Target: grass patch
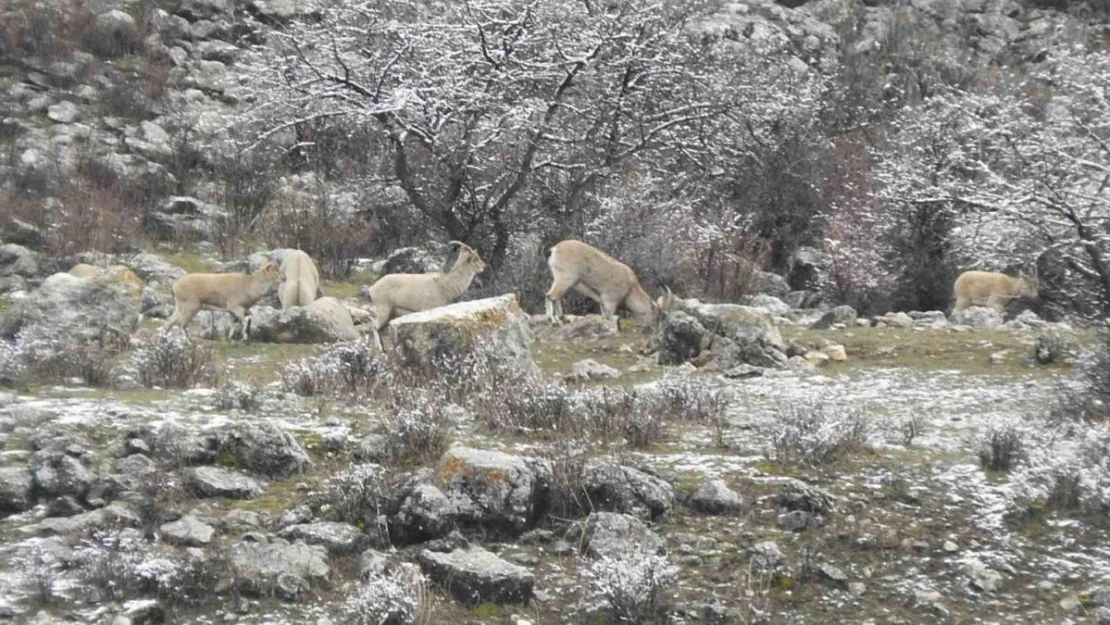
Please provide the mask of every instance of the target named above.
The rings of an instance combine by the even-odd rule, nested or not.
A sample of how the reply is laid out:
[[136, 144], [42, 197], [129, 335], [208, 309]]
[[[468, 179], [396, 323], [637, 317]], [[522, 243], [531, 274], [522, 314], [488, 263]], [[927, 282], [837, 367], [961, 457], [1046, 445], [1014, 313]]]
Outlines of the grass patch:
[[[825, 341], [843, 344], [850, 359], [842, 363], [831, 362], [821, 370], [828, 375], [835, 375], [866, 367], [902, 367], [924, 370], [953, 369], [972, 375], [1016, 375], [1045, 377], [1072, 369], [1067, 365], [1056, 364], [1032, 367], [1023, 364], [1025, 357], [1031, 353], [1031, 345], [1023, 341], [1020, 334], [994, 330], [979, 330], [967, 332], [956, 332], [902, 328], [860, 328], [837, 331], [821, 331], [789, 326], [780, 328], [783, 337], [809, 347]], [[1006, 351], [1008, 356], [1002, 364], [991, 364], [991, 354]], [[1080, 333], [1080, 342], [1084, 343], [1090, 334]]]
[[280, 369], [287, 363], [313, 354], [317, 346], [309, 344], [284, 344], [253, 342], [245, 344], [237, 341], [214, 340], [212, 341], [202, 340], [215, 354], [215, 360], [218, 367], [226, 367], [231, 373], [230, 377], [243, 382], [256, 384], [260, 386], [280, 379]]
[[366, 271], [355, 271], [345, 281], [325, 281], [321, 286], [324, 295], [341, 299], [359, 299], [359, 291], [362, 286], [374, 284], [380, 277], [376, 274]]
[[176, 253], [164, 255], [164, 259], [171, 264], [184, 270], [188, 273], [211, 273], [214, 266], [214, 262], [208, 258], [192, 252], [178, 252]]

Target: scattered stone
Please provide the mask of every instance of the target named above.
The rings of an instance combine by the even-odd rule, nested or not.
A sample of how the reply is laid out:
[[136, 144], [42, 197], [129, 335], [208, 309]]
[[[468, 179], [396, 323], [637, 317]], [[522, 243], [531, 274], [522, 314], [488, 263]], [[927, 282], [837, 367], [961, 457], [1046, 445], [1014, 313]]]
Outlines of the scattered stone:
[[598, 314], [591, 314], [575, 319], [568, 324], [560, 325], [550, 331], [550, 336], [552, 340], [567, 342], [571, 341], [594, 340], [617, 335], [619, 331], [616, 325], [610, 320]]
[[326, 550], [320, 545], [307, 545], [302, 542], [289, 543], [283, 539], [262, 537], [262, 542], [244, 539], [232, 546], [230, 553], [230, 566], [235, 575], [234, 584], [243, 592], [264, 596], [272, 592], [288, 599], [295, 599], [298, 595], [328, 581], [330, 573]]
[[131, 505], [119, 501], [108, 504], [106, 507], [67, 517], [52, 517], [44, 519], [40, 525], [35, 528], [41, 533], [47, 535], [64, 535], [82, 534], [111, 527], [115, 528], [124, 527], [138, 527], [141, 521], [138, 514]]
[[705, 345], [707, 338], [706, 329], [695, 318], [680, 310], [676, 310], [666, 315], [662, 320], [657, 331], [658, 335], [658, 363], [662, 365], [673, 365], [685, 363], [698, 357]]
[[707, 514], [725, 514], [739, 512], [743, 507], [744, 503], [741, 497], [722, 480], [715, 479], [705, 482], [691, 498], [690, 503], [694, 509]]
[[486, 602], [499, 604], [518, 603], [527, 603], [532, 597], [534, 577], [527, 569], [504, 560], [477, 545], [447, 553], [438, 553], [427, 550], [421, 552], [418, 558], [423, 571], [434, 581], [440, 585], [460, 602], [466, 605], [475, 605]]
[[166, 542], [177, 545], [203, 547], [210, 543], [215, 533], [214, 528], [190, 514], [182, 517], [176, 521], [164, 524], [159, 529], [162, 537]]
[[792, 308], [776, 296], [761, 293], [751, 298], [748, 303], [751, 306], [764, 309], [773, 315], [783, 316], [787, 314]]
[[779, 514], [777, 520], [779, 527], [785, 531], [799, 532], [809, 528], [818, 526], [820, 522], [810, 513], [803, 510], [796, 510]]
[[826, 514], [834, 510], [835, 497], [823, 489], [789, 477], [781, 484], [777, 496], [778, 504], [787, 510], [800, 510], [816, 514]]
[[653, 521], [662, 518], [672, 508], [674, 501], [674, 491], [672, 486], [665, 481], [636, 469], [624, 466], [603, 464], [585, 466], [583, 487], [595, 510], [632, 514], [640, 519]]
[[365, 578], [380, 575], [384, 575], [389, 567], [389, 561], [386, 555], [373, 549], [368, 549], [359, 555], [357, 567], [359, 578]]
[[949, 610], [942, 602], [942, 595], [936, 590], [925, 588], [918, 588], [913, 590], [912, 597], [912, 604], [915, 608], [927, 611], [941, 618], [946, 618], [949, 614]]
[[951, 324], [956, 325], [968, 326], [974, 328], [991, 329], [996, 328], [1002, 325], [1002, 316], [999, 312], [987, 307], [972, 306], [962, 310], [954, 311], [949, 319]]
[[67, 517], [76, 515], [85, 512], [85, 508], [81, 506], [73, 496], [67, 495], [52, 500], [47, 507], [47, 517]]
[[73, 123], [78, 119], [80, 112], [77, 106], [73, 102], [67, 101], [63, 101], [49, 106], [47, 110], [47, 117], [54, 122], [66, 124]]
[[982, 562], [977, 560], [971, 560], [963, 563], [963, 572], [968, 579], [968, 583], [971, 589], [980, 592], [994, 592], [1002, 585], [1002, 575], [998, 572], [992, 569]]
[[760, 574], [776, 578], [780, 577], [786, 573], [786, 566], [785, 557], [777, 543], [770, 541], [756, 543], [748, 552], [750, 563], [754, 571]]
[[252, 308], [252, 326], [251, 339], [262, 342], [307, 344], [328, 343], [355, 340], [361, 336], [348, 309], [336, 299], [331, 297], [324, 297], [315, 300], [305, 307], [297, 306], [286, 309], [279, 309], [263, 306]]
[[390, 516], [388, 522], [390, 539], [397, 544], [407, 544], [421, 542], [446, 536], [455, 526], [459, 508], [435, 485], [428, 483], [416, 483], [404, 497], [396, 512]]
[[31, 493], [33, 486], [32, 472], [27, 467], [0, 467], [0, 517], [10, 513], [23, 512], [29, 508], [31, 500]]
[[236, 499], [252, 499], [263, 492], [263, 486], [256, 480], [239, 472], [215, 467], [197, 467], [190, 472], [190, 485], [201, 497], [226, 497]]
[[804, 354], [804, 358], [806, 362], [815, 367], [821, 367], [826, 365], [830, 360], [830, 356], [822, 351], [812, 350], [814, 351], [809, 351]]
[[1080, 611], [1082, 608], [1082, 602], [1078, 596], [1071, 595], [1061, 600], [1059, 604], [1064, 611], [1068, 613], [1074, 613]]
[[831, 360], [835, 362], [846, 362], [848, 359], [844, 345], [830, 345], [823, 348], [822, 351]]
[[665, 552], [665, 541], [649, 529], [645, 523], [630, 515], [607, 512], [594, 512], [584, 521], [576, 526], [577, 531], [584, 534], [581, 541], [575, 539], [568, 542], [581, 545], [586, 555], [592, 558], [616, 557], [626, 554], [631, 550], [635, 550], [661, 554]]
[[829, 329], [838, 324], [852, 325], [857, 317], [857, 312], [850, 306], [844, 305], [840, 305], [827, 312], [820, 318], [810, 326], [810, 329], [817, 330], [822, 330]]
[[241, 423], [233, 425], [218, 434], [220, 454], [226, 454], [235, 460], [237, 465], [266, 476], [276, 478], [286, 478], [305, 471], [313, 465], [307, 453], [291, 433], [283, 430], [274, 423]]
[[515, 536], [531, 528], [545, 511], [553, 479], [553, 468], [550, 460], [510, 455], [502, 452], [462, 447], [454, 447], [445, 454], [438, 465], [436, 479], [446, 498], [454, 504], [458, 522], [466, 526], [480, 528], [484, 532], [504, 532]]
[[435, 369], [445, 363], [454, 363], [477, 352], [484, 354], [493, 363], [532, 374], [538, 370], [531, 356], [532, 335], [527, 316], [521, 309], [514, 293], [497, 297], [458, 303], [426, 311], [404, 315], [391, 321], [389, 325], [394, 350], [402, 362], [411, 367], [424, 370], [431, 375], [442, 375], [442, 371]]
[[0, 245], [0, 276], [19, 276], [25, 278], [36, 278], [40, 270], [40, 255], [22, 245], [11, 243]]
[[356, 527], [350, 524], [334, 522], [316, 522], [314, 523], [293, 525], [286, 527], [279, 532], [279, 536], [291, 540], [300, 540], [311, 545], [322, 545], [332, 554], [342, 554], [351, 553], [361, 547], [367, 537]]
[[956, 553], [959, 549], [958, 544], [950, 540], [946, 540], [943, 544], [942, 548], [946, 552], [951, 553]]
[[59, 449], [43, 449], [33, 454], [31, 466], [35, 489], [44, 495], [57, 497], [69, 495], [78, 498], [83, 498], [89, 490], [95, 479], [92, 473], [80, 459], [71, 456]]
[[0, 336], [11, 339], [18, 333], [36, 329], [48, 336], [74, 344], [98, 343], [110, 337], [130, 337], [138, 326], [140, 311], [142, 281], [126, 267], [111, 267], [88, 279], [79, 278], [66, 273], [55, 274], [46, 279], [41, 286], [8, 310], [0, 321]]
[[620, 371], [610, 366], [601, 364], [594, 360], [590, 359], [584, 359], [574, 363], [571, 368], [569, 375], [564, 376], [564, 380], [578, 382], [610, 380], [620, 377]]
[[830, 564], [823, 563], [816, 566], [816, 573], [819, 579], [829, 582], [832, 585], [841, 588], [848, 588], [848, 577], [842, 570]]
[[850, 594], [854, 597], [859, 597], [863, 595], [866, 591], [866, 584], [862, 582], [849, 582], [847, 587]]

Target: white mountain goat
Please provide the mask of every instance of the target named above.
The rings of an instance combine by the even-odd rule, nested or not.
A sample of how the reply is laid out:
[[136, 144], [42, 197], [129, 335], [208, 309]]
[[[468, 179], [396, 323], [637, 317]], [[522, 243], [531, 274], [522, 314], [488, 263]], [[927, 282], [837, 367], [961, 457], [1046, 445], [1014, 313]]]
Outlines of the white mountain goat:
[[1035, 272], [1028, 274], [1021, 270], [1016, 278], [1001, 273], [978, 271], [966, 271], [957, 278], [954, 285], [955, 305], [953, 310], [958, 311], [973, 305], [981, 305], [989, 307], [1004, 315], [1006, 305], [1012, 300], [1019, 297], [1037, 298], [1038, 294], [1038, 279]]
[[282, 281], [278, 292], [278, 296], [282, 310], [295, 306], [306, 306], [317, 299], [317, 293], [320, 283], [317, 268], [310, 256], [301, 250], [291, 250], [285, 254], [281, 261], [280, 270]]
[[[271, 292], [280, 281], [281, 276], [278, 264], [269, 259], [253, 274], [239, 273], [217, 274], [204, 273], [188, 274], [176, 280], [172, 288], [175, 300], [175, 311], [162, 327], [168, 329], [177, 325], [187, 330], [188, 324], [199, 310], [225, 310], [231, 313], [242, 328], [241, 336], [245, 340], [249, 339], [250, 319], [248, 315], [249, 308], [257, 301]], [[235, 324], [228, 331], [229, 341], [234, 336]]]
[[633, 270], [600, 250], [577, 240], [563, 240], [550, 249], [548, 264], [554, 282], [546, 295], [545, 312], [549, 322], [557, 323], [563, 315], [561, 299], [567, 290], [571, 289], [599, 303], [601, 307], [601, 314], [617, 323], [616, 312], [620, 306], [630, 311], [636, 319], [646, 326], [653, 326], [658, 322], [660, 314], [670, 308], [677, 299], [667, 288], [664, 296], [655, 301], [645, 292]]
[[448, 245], [459, 245], [459, 252], [456, 261], [448, 272], [431, 272], [419, 274], [389, 274], [379, 279], [369, 288], [368, 293], [376, 318], [376, 329], [380, 330], [393, 318], [405, 314], [432, 309], [454, 302], [468, 289], [475, 276], [485, 270], [485, 264], [474, 249], [458, 241], [451, 241]]

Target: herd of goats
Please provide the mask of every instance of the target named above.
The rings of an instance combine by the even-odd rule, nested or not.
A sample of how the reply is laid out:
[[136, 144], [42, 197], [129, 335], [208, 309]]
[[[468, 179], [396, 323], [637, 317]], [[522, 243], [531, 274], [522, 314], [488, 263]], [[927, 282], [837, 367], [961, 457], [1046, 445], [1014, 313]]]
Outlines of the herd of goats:
[[[163, 330], [178, 326], [184, 329], [201, 309], [231, 312], [235, 320], [228, 333], [229, 341], [239, 326], [242, 340], [249, 339], [251, 306], [276, 290], [282, 308], [307, 305], [316, 299], [320, 285], [319, 274], [313, 260], [301, 250], [289, 250], [279, 263], [270, 258], [254, 273], [192, 273], [177, 279], [172, 286], [176, 309], [163, 325]], [[558, 323], [563, 317], [561, 298], [570, 289], [597, 302], [604, 317], [616, 323], [617, 309], [624, 308], [645, 326], [652, 326], [679, 300], [668, 288], [662, 297], [651, 299], [630, 267], [596, 248], [577, 240], [564, 240], [550, 248], [547, 260], [553, 282], [545, 298], [545, 314], [550, 323]], [[392, 319], [405, 314], [433, 309], [455, 302], [466, 292], [475, 277], [487, 267], [476, 251], [464, 243], [451, 240], [450, 245], [458, 247], [458, 256], [450, 270], [415, 274], [400, 273], [384, 275], [365, 291], [371, 302], [376, 331], [380, 331]], [[1038, 282], [1036, 274], [1022, 271], [1016, 278], [995, 272], [967, 271], [959, 276], [954, 285], [955, 311], [974, 305], [985, 305], [1003, 314], [1007, 303], [1017, 297], [1037, 298]], [[69, 272], [82, 278], [99, 271], [95, 266], [77, 265]]]

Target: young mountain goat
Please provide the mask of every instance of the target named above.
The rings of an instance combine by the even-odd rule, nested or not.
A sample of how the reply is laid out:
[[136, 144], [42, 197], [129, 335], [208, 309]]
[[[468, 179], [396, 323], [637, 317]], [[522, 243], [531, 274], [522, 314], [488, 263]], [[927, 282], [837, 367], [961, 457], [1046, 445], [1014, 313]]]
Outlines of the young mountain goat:
[[[249, 339], [250, 319], [248, 315], [249, 308], [260, 299], [272, 291], [281, 280], [279, 265], [268, 259], [255, 273], [208, 274], [204, 273], [188, 274], [176, 280], [172, 288], [175, 300], [175, 311], [162, 327], [168, 329], [177, 325], [187, 330], [188, 324], [199, 310], [225, 310], [231, 313], [242, 328], [241, 337], [245, 340]], [[228, 331], [229, 341], [234, 336], [235, 324]]]
[[485, 270], [485, 264], [474, 249], [458, 241], [451, 241], [449, 245], [459, 245], [459, 252], [456, 261], [450, 271], [418, 274], [392, 274], [384, 276], [374, 283], [368, 291], [376, 318], [376, 327], [379, 331], [391, 318], [414, 312], [422, 311], [446, 305], [455, 301], [468, 289], [475, 276]]
[[291, 250], [285, 254], [281, 261], [280, 270], [282, 277], [282, 282], [279, 288], [278, 296], [282, 310], [295, 306], [306, 306], [317, 299], [317, 293], [320, 283], [317, 268], [309, 255], [300, 250]]
[[979, 271], [966, 271], [957, 278], [954, 285], [955, 305], [953, 310], [958, 311], [973, 305], [985, 305], [1004, 315], [1007, 304], [1012, 300], [1019, 297], [1037, 298], [1038, 294], [1038, 279], [1034, 271], [1030, 275], [1021, 270], [1017, 278], [1000, 273]]
[[616, 312], [620, 306], [630, 311], [636, 319], [646, 326], [656, 325], [661, 313], [669, 309], [677, 299], [667, 288], [666, 295], [655, 301], [643, 290], [636, 275], [631, 268], [597, 249], [577, 240], [564, 240], [551, 248], [548, 263], [554, 281], [546, 296], [545, 313], [550, 322], [557, 323], [562, 316], [561, 298], [569, 288], [598, 302], [601, 307], [601, 314], [617, 323]]

